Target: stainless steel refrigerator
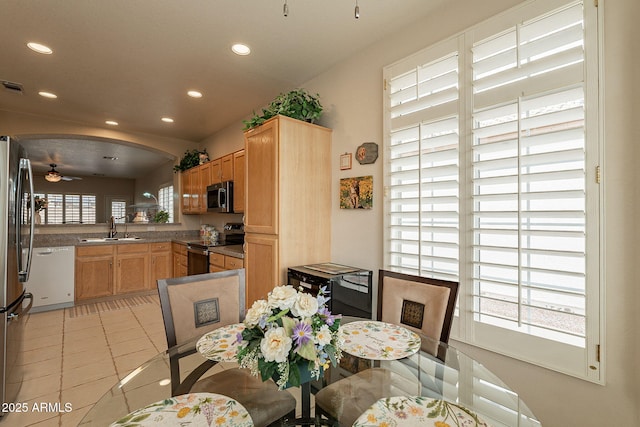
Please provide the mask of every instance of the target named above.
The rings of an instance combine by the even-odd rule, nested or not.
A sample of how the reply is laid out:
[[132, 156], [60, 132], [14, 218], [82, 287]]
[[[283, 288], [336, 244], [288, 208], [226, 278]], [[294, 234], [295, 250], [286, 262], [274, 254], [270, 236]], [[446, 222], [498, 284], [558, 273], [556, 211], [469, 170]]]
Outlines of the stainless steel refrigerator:
[[33, 296], [25, 290], [24, 283], [28, 280], [33, 248], [34, 224], [32, 220], [31, 208], [34, 204], [33, 197], [33, 177], [30, 163], [26, 156], [26, 150], [10, 137], [0, 137], [0, 224], [2, 228], [0, 234], [0, 400], [2, 404], [15, 401], [21, 386], [23, 377], [21, 364], [25, 318], [32, 305]]

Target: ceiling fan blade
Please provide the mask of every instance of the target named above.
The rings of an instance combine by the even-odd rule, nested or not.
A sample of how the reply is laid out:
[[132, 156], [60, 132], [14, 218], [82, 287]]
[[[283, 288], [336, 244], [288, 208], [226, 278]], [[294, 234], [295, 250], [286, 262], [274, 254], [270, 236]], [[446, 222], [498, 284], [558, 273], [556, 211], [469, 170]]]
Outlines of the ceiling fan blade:
[[81, 180], [84, 179], [80, 177], [68, 176], [61, 176], [62, 180], [67, 181], [77, 180]]

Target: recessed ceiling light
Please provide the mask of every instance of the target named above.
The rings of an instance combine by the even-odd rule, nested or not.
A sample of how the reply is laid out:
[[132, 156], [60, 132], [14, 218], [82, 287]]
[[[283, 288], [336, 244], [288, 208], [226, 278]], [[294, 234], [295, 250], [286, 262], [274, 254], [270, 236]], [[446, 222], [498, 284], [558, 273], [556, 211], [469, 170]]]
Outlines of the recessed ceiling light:
[[161, 120], [166, 123], [172, 123], [175, 121], [171, 118], [167, 117], [163, 117]]
[[239, 44], [235, 44], [231, 47], [232, 51], [238, 55], [244, 56], [249, 55], [251, 51], [248, 45], [237, 43]]
[[26, 44], [30, 49], [38, 53], [45, 54], [51, 54], [53, 53], [52, 49], [45, 45], [38, 43], [34, 42], [30, 42]]
[[38, 92], [39, 95], [46, 98], [55, 99], [57, 98], [57, 95], [53, 94], [54, 93], [43, 91]]
[[115, 126], [116, 126], [120, 123], [116, 122], [118, 121], [108, 120], [104, 122], [108, 125]]
[[200, 92], [195, 90], [190, 90], [187, 92], [188, 96], [189, 96], [193, 98], [200, 98], [204, 95]]

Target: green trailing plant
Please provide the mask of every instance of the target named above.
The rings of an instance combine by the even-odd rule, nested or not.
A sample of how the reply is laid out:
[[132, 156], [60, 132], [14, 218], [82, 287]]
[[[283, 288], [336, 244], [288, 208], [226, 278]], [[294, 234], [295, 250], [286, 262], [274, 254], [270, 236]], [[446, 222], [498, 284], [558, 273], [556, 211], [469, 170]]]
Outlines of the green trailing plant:
[[161, 210], [156, 213], [154, 217], [153, 222], [158, 223], [167, 223], [169, 219], [169, 214], [167, 211]]
[[262, 109], [262, 115], [256, 113], [248, 120], [243, 121], [245, 126], [243, 130], [248, 130], [262, 124], [267, 120], [279, 114], [296, 119], [313, 123], [316, 120], [320, 118], [323, 108], [320, 102], [318, 94], [311, 95], [303, 89], [296, 89], [286, 93], [282, 93], [275, 98], [267, 107]]
[[200, 154], [205, 154], [208, 156], [206, 150], [201, 150], [193, 149], [191, 150], [186, 150], [184, 155], [181, 160], [179, 164], [174, 166], [174, 172], [184, 171], [191, 168], [200, 165]]

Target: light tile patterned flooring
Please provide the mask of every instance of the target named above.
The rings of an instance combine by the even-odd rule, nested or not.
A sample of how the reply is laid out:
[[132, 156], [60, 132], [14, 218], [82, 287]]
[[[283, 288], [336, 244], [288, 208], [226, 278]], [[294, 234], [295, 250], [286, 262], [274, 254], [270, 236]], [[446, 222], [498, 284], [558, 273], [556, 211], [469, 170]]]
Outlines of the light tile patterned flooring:
[[27, 320], [24, 341], [24, 381], [17, 400], [26, 403], [30, 409], [34, 403], [71, 404], [72, 411], [66, 413], [44, 412], [10, 413], [1, 418], [0, 427], [53, 426], [75, 427], [99, 398], [132, 370], [161, 351], [166, 350], [166, 340], [159, 303], [150, 303], [137, 306], [71, 318], [67, 309], [31, 314]]

